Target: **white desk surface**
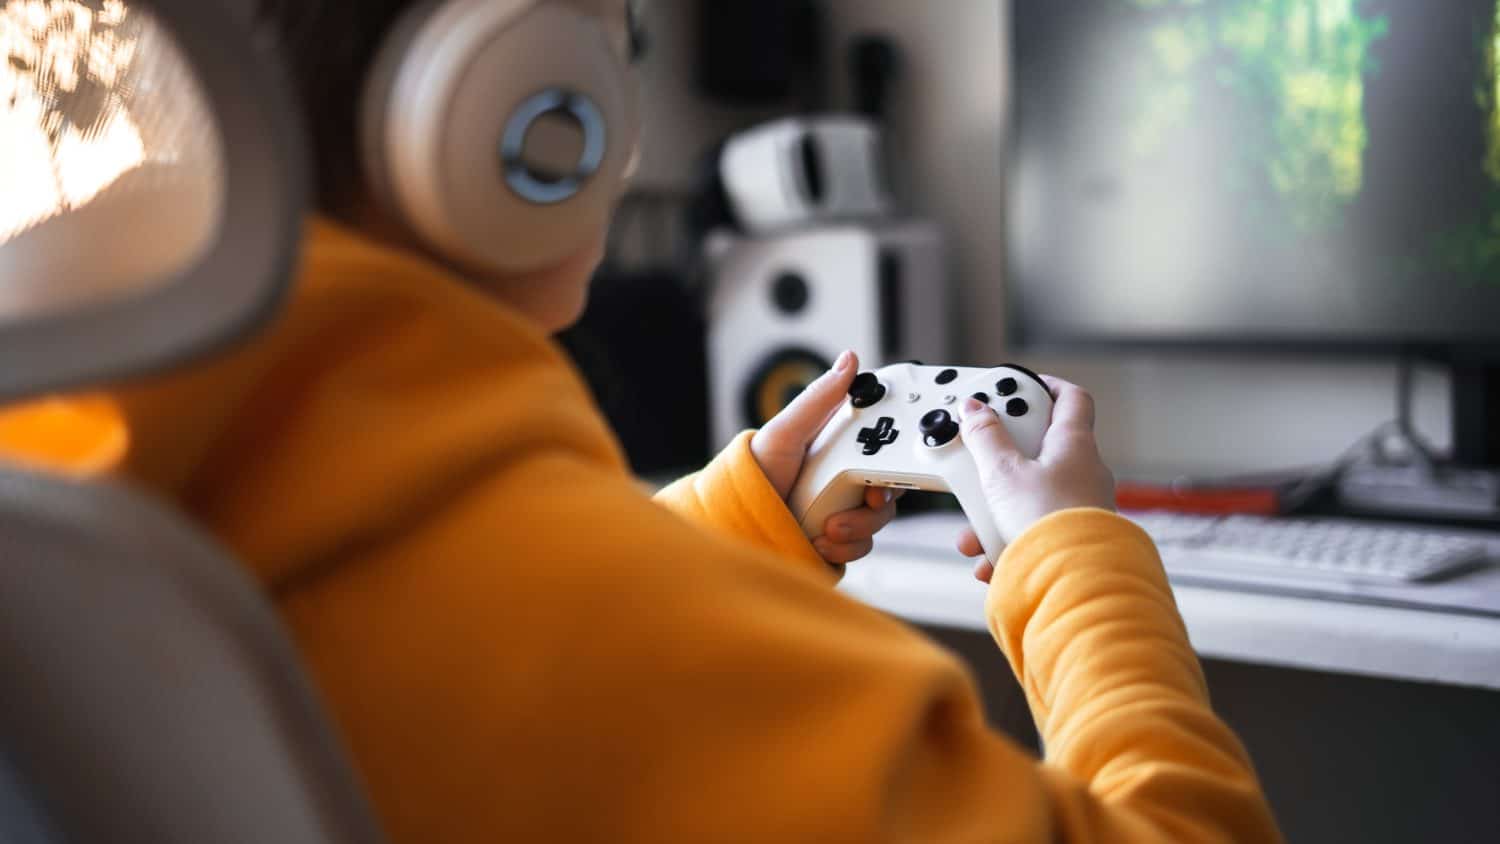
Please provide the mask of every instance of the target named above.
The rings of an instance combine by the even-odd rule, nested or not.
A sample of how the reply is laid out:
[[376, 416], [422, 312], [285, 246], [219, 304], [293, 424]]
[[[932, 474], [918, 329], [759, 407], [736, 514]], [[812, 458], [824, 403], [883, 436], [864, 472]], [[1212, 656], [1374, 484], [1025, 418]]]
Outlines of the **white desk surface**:
[[[1230, 590], [1173, 583], [1176, 598], [1196, 650], [1202, 657], [1237, 662], [1500, 690], [1500, 618]], [[954, 551], [934, 546], [926, 537], [958, 533], [961, 516], [919, 516], [922, 542], [913, 542], [901, 519], [881, 536], [871, 557], [850, 566], [841, 588], [854, 597], [914, 623], [987, 632], [983, 616], [985, 587], [972, 578], [972, 566]], [[1481, 574], [1500, 590], [1500, 569]]]

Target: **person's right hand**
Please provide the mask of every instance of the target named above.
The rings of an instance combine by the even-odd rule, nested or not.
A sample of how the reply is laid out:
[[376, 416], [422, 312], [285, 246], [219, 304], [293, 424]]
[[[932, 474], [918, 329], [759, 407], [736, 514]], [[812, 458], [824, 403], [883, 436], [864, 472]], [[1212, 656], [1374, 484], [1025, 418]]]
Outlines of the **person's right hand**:
[[[1114, 477], [1100, 457], [1094, 433], [1095, 409], [1092, 397], [1079, 387], [1056, 378], [1043, 377], [1055, 399], [1052, 421], [1046, 433], [1039, 458], [1032, 460], [1022, 455], [994, 409], [971, 398], [963, 408], [962, 440], [975, 459], [985, 499], [1003, 541], [1011, 543], [1035, 523], [1055, 512], [1076, 508], [1115, 509]], [[983, 557], [984, 551], [971, 529], [960, 537], [957, 548], [967, 557]], [[980, 560], [974, 575], [988, 584], [995, 570], [987, 560]]]

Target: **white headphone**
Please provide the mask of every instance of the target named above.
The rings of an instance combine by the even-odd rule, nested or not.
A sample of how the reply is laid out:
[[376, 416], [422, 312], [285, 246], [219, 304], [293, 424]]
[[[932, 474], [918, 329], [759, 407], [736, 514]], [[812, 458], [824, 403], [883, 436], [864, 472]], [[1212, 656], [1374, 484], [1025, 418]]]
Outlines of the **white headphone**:
[[384, 208], [441, 255], [477, 269], [514, 272], [538, 268], [567, 258], [608, 226], [608, 217], [632, 173], [639, 145], [640, 120], [637, 82], [631, 61], [632, 23], [625, 0], [428, 0], [405, 14], [381, 48], [362, 101], [363, 164], [371, 187]]

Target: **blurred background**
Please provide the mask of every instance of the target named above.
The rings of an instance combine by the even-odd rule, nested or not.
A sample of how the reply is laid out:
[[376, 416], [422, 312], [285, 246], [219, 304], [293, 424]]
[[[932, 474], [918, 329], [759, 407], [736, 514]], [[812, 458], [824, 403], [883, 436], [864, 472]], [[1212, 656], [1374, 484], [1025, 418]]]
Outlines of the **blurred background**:
[[[1094, 81], [1109, 72], [1109, 27], [1152, 25], [1141, 19], [1127, 25], [1102, 13], [1115, 6], [1170, 22], [1172, 3], [1086, 3], [1047, 13], [1048, 4], [965, 1], [936, 6], [882, 0], [754, 3], [654, 0], [643, 9], [651, 44], [645, 61], [647, 132], [637, 191], [621, 219], [618, 255], [625, 266], [671, 274], [702, 302], [711, 283], [683, 214], [701, 197], [707, 158], [730, 137], [787, 115], [854, 114], [859, 84], [851, 54], [870, 36], [887, 41], [896, 55], [879, 118], [883, 170], [898, 214], [931, 222], [942, 233], [947, 301], [945, 338], [955, 364], [989, 365], [1012, 360], [1085, 384], [1099, 400], [1100, 438], [1107, 459], [1123, 473], [1148, 477], [1229, 475], [1325, 465], [1395, 413], [1403, 345], [1397, 325], [1368, 326], [1359, 349], [1350, 345], [1347, 328], [1319, 333], [1315, 321], [1343, 313], [1337, 307], [1297, 327], [1296, 344], [1268, 328], [1278, 315], [1262, 315], [1260, 325], [1184, 321], [1178, 325], [1121, 324], [1113, 333], [1074, 325], [1057, 332], [1046, 309], [1019, 310], [1018, 299], [1051, 283], [1061, 298], [1046, 303], [1052, 315], [1069, 308], [1107, 320], [1099, 290], [1112, 279], [1088, 279], [1067, 290], [1054, 279], [1017, 279], [1007, 250], [1017, 221], [1006, 214], [1020, 173], [1012, 168], [1018, 144], [1016, 27], [1031, 21], [1048, 52]], [[1437, 452], [1452, 446], [1451, 380], [1447, 369], [1415, 360], [1410, 413], [1416, 430]], [[763, 30], [734, 29], [744, 50], [766, 57], [763, 85], [715, 84], [707, 40], [737, 15]], [[1087, 131], [1096, 144], [1126, 124], [1108, 103], [1078, 104], [1097, 111], [1097, 121], [1055, 125], [1057, 139]], [[1167, 249], [1189, 246], [1203, 235], [1142, 221], [1136, 239], [1172, 240]], [[630, 443], [648, 473], [694, 463], [637, 441]], [[1079, 79], [1059, 80], [1037, 60], [1038, 96], [1084, 94]], [[1455, 16], [1467, 45], [1477, 44], [1493, 4]], [[599, 325], [615, 276], [606, 273], [600, 284], [600, 307], [574, 339], [610, 333]], [[1038, 178], [1056, 177], [1084, 160], [1037, 162]], [[1429, 150], [1398, 163], [1424, 173], [1443, 152]], [[1052, 207], [1043, 225], [1063, 227], [1074, 209]], [[1372, 18], [1381, 14], [1371, 3], [1310, 3], [1310, 8], [1359, 6]], [[1152, 298], [1160, 304], [1174, 300], [1158, 275]], [[1478, 80], [1458, 84], [1458, 96], [1472, 101]], [[1400, 201], [1410, 204], [1442, 201], [1430, 191]], [[1141, 289], [1137, 277], [1118, 283], [1122, 296]], [[1157, 341], [1206, 339], [1186, 350]], [[1045, 334], [1026, 339], [1023, 315]], [[1100, 340], [1135, 340], [1099, 349]], [[1120, 259], [1097, 249], [1097, 262]], [[1096, 96], [1120, 95], [1117, 84]]]

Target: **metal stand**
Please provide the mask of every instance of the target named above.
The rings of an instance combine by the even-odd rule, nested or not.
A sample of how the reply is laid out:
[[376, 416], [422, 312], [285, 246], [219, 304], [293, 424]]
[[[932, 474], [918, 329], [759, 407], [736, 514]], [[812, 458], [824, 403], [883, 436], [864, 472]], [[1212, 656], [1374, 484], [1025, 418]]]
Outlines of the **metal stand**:
[[[1485, 466], [1464, 465], [1443, 459], [1417, 434], [1411, 419], [1414, 367], [1411, 359], [1402, 359], [1398, 379], [1396, 419], [1371, 436], [1335, 474], [1337, 508], [1361, 515], [1435, 519], [1449, 521], [1500, 521], [1500, 472]], [[1474, 447], [1463, 438], [1465, 426], [1475, 431], [1474, 422], [1455, 412], [1455, 425], [1461, 447], [1454, 450], [1457, 456]], [[1455, 390], [1461, 393], [1476, 385], [1459, 383], [1461, 376], [1455, 378]], [[1481, 423], [1476, 429], [1487, 437], [1494, 435]], [[1492, 400], [1480, 389], [1479, 400], [1484, 403]], [[1475, 399], [1471, 396], [1456, 399], [1456, 404]]]

